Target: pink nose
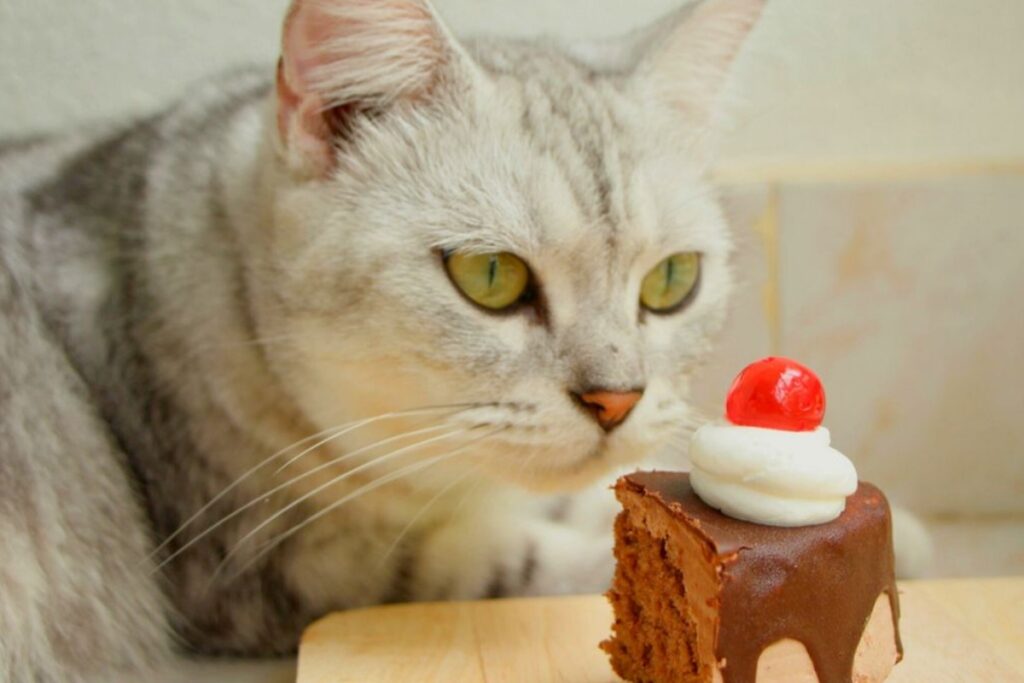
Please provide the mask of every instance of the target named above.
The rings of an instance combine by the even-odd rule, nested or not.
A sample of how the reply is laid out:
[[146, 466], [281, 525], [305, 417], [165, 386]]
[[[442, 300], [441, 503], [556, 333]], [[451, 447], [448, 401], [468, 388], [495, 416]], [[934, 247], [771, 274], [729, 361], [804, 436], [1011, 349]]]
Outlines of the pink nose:
[[642, 396], [642, 391], [619, 392], [611, 391], [597, 390], [575, 396], [583, 405], [590, 410], [596, 420], [605, 431], [610, 431], [623, 422]]

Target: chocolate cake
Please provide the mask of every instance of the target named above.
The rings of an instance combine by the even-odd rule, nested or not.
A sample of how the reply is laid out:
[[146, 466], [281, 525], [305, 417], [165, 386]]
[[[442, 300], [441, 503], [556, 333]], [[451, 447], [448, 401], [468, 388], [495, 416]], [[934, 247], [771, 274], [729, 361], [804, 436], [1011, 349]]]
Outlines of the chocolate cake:
[[615, 493], [623, 508], [615, 524], [617, 570], [609, 598], [616, 614], [612, 637], [601, 644], [621, 678], [638, 683], [742, 683], [817, 680], [823, 683], [873, 683], [884, 680], [903, 653], [897, 629], [898, 597], [895, 585], [890, 512], [885, 496], [871, 484], [860, 483], [837, 519], [821, 524], [785, 527], [756, 524], [727, 516], [706, 504], [694, 492], [686, 473], [651, 472], [631, 474], [618, 480]]

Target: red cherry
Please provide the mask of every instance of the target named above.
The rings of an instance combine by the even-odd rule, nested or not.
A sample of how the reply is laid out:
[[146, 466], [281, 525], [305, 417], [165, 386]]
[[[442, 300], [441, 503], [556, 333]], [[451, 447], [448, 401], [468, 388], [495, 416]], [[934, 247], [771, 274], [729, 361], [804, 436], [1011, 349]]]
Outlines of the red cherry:
[[820, 381], [813, 371], [793, 360], [781, 357], [768, 357], [751, 364], [741, 371], [732, 384], [726, 400], [726, 415], [729, 421], [737, 425], [752, 426], [792, 431], [812, 431], [822, 423], [826, 404], [824, 390]]

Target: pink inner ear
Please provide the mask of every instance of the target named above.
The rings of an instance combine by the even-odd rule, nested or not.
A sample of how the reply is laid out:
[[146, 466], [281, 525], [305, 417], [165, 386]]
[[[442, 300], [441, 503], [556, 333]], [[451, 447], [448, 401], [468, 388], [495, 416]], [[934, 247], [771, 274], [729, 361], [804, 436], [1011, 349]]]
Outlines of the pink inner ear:
[[277, 75], [278, 108], [277, 123], [283, 144], [292, 159], [303, 165], [307, 156], [312, 153], [317, 166], [332, 158], [333, 135], [346, 129], [357, 115], [385, 107], [396, 101], [422, 98], [431, 91], [447, 52], [442, 31], [423, 0], [295, 0], [284, 26], [283, 52]]
[[668, 36], [666, 42], [652, 58], [651, 71], [663, 99], [684, 111], [700, 125], [709, 123], [718, 112], [719, 98], [734, 61], [749, 33], [756, 23], [764, 7], [764, 0], [706, 0], [696, 6]]
[[292, 158], [301, 162], [299, 165], [307, 168], [315, 175], [322, 175], [331, 168], [333, 162], [329, 128], [324, 118], [323, 101], [313, 93], [299, 94], [288, 81], [283, 60], [278, 65], [276, 82], [278, 99], [277, 122], [280, 138], [292, 153]]
[[284, 76], [286, 81], [299, 91], [306, 92], [310, 90], [310, 74], [332, 61], [336, 61], [336, 57], [332, 56], [330, 48], [332, 41], [345, 34], [344, 22], [319, 8], [315, 2], [300, 0], [294, 3], [285, 21], [283, 41], [283, 52]]
[[278, 65], [277, 78], [278, 109], [277, 122], [279, 133], [294, 158], [298, 159], [316, 175], [322, 175], [333, 165], [332, 132], [328, 120], [330, 116], [328, 94], [318, 92], [313, 83], [317, 73], [328, 67], [344, 68], [344, 56], [337, 53], [338, 40], [352, 31], [344, 20], [327, 12], [313, 0], [297, 0], [286, 18], [283, 40], [283, 53]]
[[277, 121], [278, 129], [282, 140], [286, 139], [290, 121], [298, 107], [301, 100], [299, 95], [288, 83], [284, 74], [284, 61], [282, 57], [278, 63], [276, 78], [276, 87], [278, 100]]
[[318, 9], [314, 2], [295, 2], [285, 21], [283, 41], [283, 53], [278, 65], [277, 76], [278, 110], [277, 123], [282, 140], [288, 141], [291, 133], [305, 134], [325, 141], [329, 131], [321, 116], [325, 105], [323, 98], [310, 87], [309, 74], [329, 62], [328, 52], [321, 48], [332, 39], [335, 20]]

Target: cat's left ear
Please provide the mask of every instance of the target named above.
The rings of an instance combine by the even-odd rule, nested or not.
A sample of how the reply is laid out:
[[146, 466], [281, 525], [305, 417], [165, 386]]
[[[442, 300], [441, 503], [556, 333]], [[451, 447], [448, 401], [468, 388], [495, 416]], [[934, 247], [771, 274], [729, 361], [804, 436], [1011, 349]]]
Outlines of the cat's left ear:
[[415, 105], [427, 102], [460, 77], [466, 77], [470, 61], [439, 20], [428, 0], [293, 0], [285, 22], [277, 80], [277, 126], [282, 152], [291, 171], [306, 177], [321, 177], [329, 173], [335, 162], [336, 146], [358, 126], [361, 117], [372, 116], [400, 104]]
[[736, 58], [762, 13], [765, 0], [704, 0], [690, 4], [648, 28], [637, 32], [634, 38], [650, 47], [641, 58], [634, 77], [646, 91], [682, 114], [684, 124], [704, 147], [707, 138], [713, 137], [720, 119], [724, 114], [723, 93]]

